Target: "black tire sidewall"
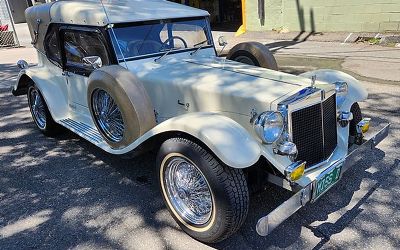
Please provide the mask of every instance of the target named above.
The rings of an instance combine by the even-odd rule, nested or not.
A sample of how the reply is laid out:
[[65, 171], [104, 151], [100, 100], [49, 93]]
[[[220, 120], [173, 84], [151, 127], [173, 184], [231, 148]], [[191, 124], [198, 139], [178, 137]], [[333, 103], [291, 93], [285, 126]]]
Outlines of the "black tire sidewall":
[[[230, 208], [230, 200], [223, 186], [222, 181], [207, 160], [202, 156], [198, 150], [190, 144], [185, 142], [185, 140], [167, 140], [161, 147], [156, 159], [157, 174], [160, 187], [164, 201], [168, 209], [175, 220], [186, 233], [198, 240], [205, 242], [214, 242], [214, 239], [219, 239], [224, 234], [226, 226], [226, 221], [225, 219], [226, 215], [225, 211]], [[169, 203], [168, 199], [162, 186], [163, 181], [161, 171], [163, 170], [161, 165], [165, 158], [172, 153], [175, 153], [178, 152], [197, 166], [207, 180], [213, 196], [213, 211], [210, 220], [205, 224], [201, 226], [194, 226], [188, 227], [188, 223], [182, 221], [184, 220], [177, 217]]]
[[351, 107], [350, 111], [351, 111], [353, 115], [353, 119], [350, 121], [349, 130], [349, 135], [351, 136], [355, 136], [357, 133], [357, 128], [356, 130], [357, 125], [362, 119], [362, 113], [358, 103], [356, 101]]

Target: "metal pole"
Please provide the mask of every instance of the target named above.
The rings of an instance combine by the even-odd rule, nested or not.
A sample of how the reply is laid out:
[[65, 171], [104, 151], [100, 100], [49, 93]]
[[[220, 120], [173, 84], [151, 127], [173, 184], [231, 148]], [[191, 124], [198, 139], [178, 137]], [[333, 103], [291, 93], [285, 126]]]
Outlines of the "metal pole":
[[11, 8], [10, 8], [8, 0], [5, 0], [6, 8], [7, 8], [7, 12], [8, 12], [12, 27], [14, 32], [14, 36], [17, 47], [21, 46], [20, 45], [19, 41], [15, 27], [13, 18], [11, 12]]

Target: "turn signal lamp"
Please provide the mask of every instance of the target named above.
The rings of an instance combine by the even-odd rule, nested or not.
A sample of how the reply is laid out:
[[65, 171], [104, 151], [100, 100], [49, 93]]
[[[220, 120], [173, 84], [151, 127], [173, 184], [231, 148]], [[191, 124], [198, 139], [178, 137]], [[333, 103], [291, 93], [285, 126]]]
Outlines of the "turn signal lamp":
[[285, 171], [285, 175], [288, 180], [293, 181], [299, 180], [304, 174], [305, 170], [306, 162], [297, 162], [288, 166]]
[[370, 120], [372, 119], [369, 118], [363, 118], [357, 125], [362, 132], [362, 133], [366, 133], [369, 129]]

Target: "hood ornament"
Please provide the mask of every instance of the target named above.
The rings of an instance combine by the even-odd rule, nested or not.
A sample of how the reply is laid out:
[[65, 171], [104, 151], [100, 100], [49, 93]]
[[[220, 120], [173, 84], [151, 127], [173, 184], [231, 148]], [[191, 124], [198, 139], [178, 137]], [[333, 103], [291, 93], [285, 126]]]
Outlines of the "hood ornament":
[[315, 84], [317, 76], [316, 75], [312, 75], [314, 76], [311, 76], [311, 88], [315, 88]]

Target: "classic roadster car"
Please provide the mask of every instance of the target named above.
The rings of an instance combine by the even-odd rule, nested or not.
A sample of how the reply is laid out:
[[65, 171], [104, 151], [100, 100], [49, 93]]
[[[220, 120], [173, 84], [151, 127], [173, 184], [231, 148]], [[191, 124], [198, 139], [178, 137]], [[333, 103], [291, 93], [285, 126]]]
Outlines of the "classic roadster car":
[[[293, 196], [258, 221], [256, 228], [258, 234], [265, 236], [296, 211], [310, 202], [314, 202], [336, 183], [359, 155], [380, 142], [388, 135], [389, 124], [373, 135], [368, 135], [369, 119], [363, 118], [358, 103], [367, 99], [367, 92], [355, 78], [342, 72], [330, 70], [317, 70], [297, 76], [278, 71], [275, 59], [266, 46], [255, 42], [238, 44], [231, 49], [226, 58], [218, 56], [214, 44], [207, 12], [162, 0], [150, 0], [108, 1], [59, 1], [28, 8], [26, 15], [34, 46], [37, 50], [39, 61], [37, 66], [29, 67], [23, 59], [17, 63], [21, 69], [18, 79], [12, 91], [13, 95], [27, 95], [33, 121], [43, 134], [53, 136], [67, 128], [110, 154], [133, 157], [139, 153], [154, 149], [158, 150], [156, 165], [162, 196], [170, 213], [183, 230], [195, 239], [205, 242], [216, 242], [226, 239], [240, 228], [248, 213], [250, 194], [267, 183], [272, 183], [293, 192]], [[218, 38], [219, 46], [226, 46], [226, 40]]]

